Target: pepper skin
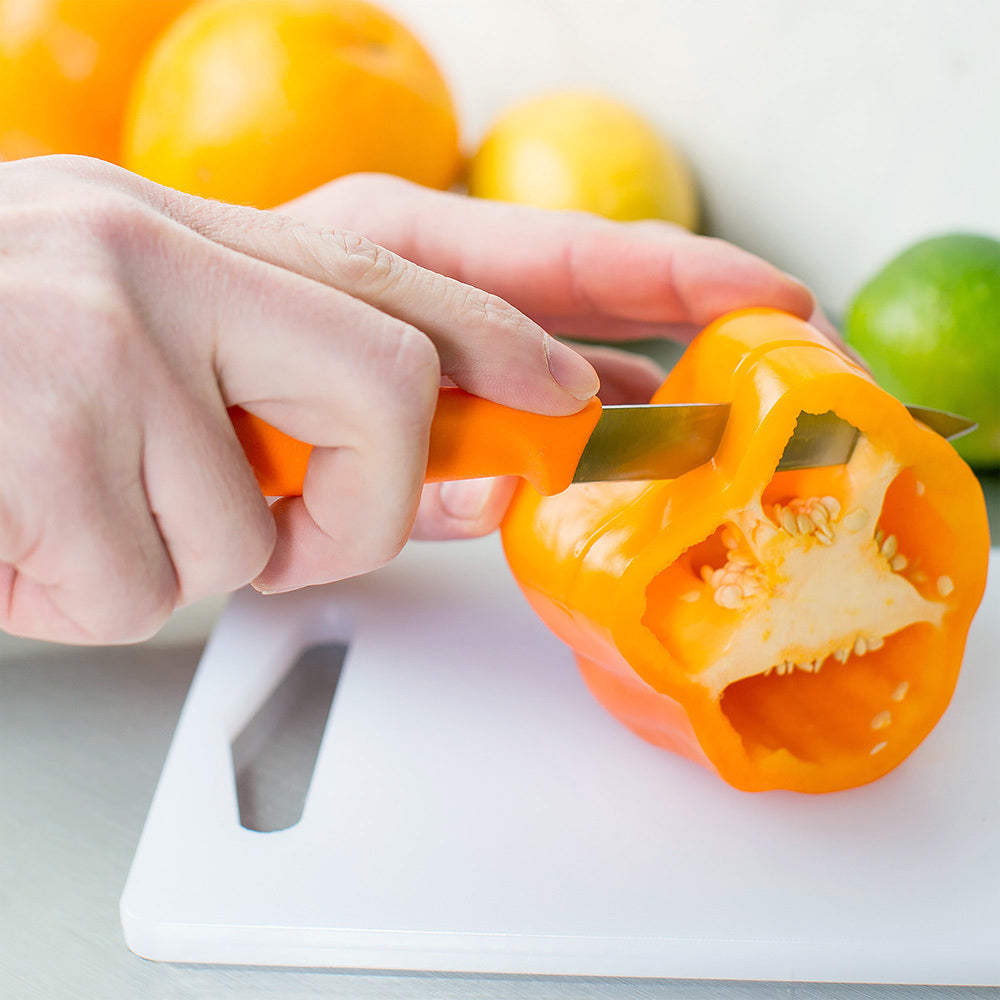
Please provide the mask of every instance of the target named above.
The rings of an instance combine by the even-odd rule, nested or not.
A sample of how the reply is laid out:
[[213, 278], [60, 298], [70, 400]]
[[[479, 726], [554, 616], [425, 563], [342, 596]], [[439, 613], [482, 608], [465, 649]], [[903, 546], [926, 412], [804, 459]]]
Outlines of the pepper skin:
[[[651, 401], [664, 403], [731, 402], [730, 418], [714, 459], [673, 481], [575, 485], [553, 497], [542, 497], [526, 484], [520, 487], [501, 529], [511, 572], [540, 618], [573, 650], [582, 675], [598, 701], [641, 737], [702, 764], [739, 789], [827, 792], [870, 783], [900, 764], [926, 737], [947, 707], [957, 680], [968, 629], [984, 592], [989, 545], [986, 509], [979, 483], [949, 443], [922, 424], [807, 323], [774, 310], [744, 310], [719, 319], [699, 334]], [[851, 459], [845, 465], [797, 471], [774, 471], [800, 414], [829, 412], [846, 419], [862, 432]]]

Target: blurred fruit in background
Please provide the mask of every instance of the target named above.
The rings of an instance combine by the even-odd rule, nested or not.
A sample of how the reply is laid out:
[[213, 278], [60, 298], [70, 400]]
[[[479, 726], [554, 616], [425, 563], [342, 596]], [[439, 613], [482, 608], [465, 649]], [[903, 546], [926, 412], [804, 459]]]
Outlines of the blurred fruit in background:
[[407, 29], [380, 9], [362, 0], [209, 0], [188, 10], [155, 46], [135, 88], [125, 133], [125, 165], [155, 181], [199, 195], [266, 208], [284, 202], [336, 177], [359, 170], [394, 173], [430, 187], [447, 188], [455, 180], [461, 164], [456, 114], [446, 82], [430, 55]]
[[973, 467], [988, 468], [1000, 465], [1000, 241], [983, 235], [959, 233], [933, 237], [917, 243], [892, 260], [861, 289], [850, 306], [845, 326], [845, 337], [867, 361], [880, 384], [903, 402], [945, 409], [978, 421], [978, 430], [954, 442], [957, 450]]
[[0, 0], [0, 160], [53, 153], [77, 153], [118, 161], [121, 126], [131, 83], [147, 48], [192, 0]]
[[470, 164], [468, 183], [471, 195], [550, 208], [590, 211], [616, 220], [664, 219], [694, 230], [699, 216], [697, 193], [690, 171], [679, 153], [638, 112], [618, 101], [598, 94], [568, 91], [543, 95], [515, 106], [502, 115], [489, 130]]

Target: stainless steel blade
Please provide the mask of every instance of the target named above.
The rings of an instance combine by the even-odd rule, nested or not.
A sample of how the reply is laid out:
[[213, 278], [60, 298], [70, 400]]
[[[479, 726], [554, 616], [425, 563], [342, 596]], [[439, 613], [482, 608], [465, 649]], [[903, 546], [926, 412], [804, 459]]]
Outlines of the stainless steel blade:
[[[850, 459], [860, 433], [853, 425], [830, 411], [821, 414], [800, 413], [793, 436], [789, 440], [777, 465], [777, 470], [790, 470], [844, 464]], [[970, 432], [977, 426], [975, 422], [948, 412], [924, 407], [908, 406], [907, 412], [949, 441]]]
[[[577, 466], [573, 482], [650, 480], [675, 478], [711, 459], [718, 448], [730, 410], [729, 404], [654, 404], [605, 407]], [[801, 413], [777, 466], [779, 471], [845, 464], [850, 458], [859, 436], [858, 429], [831, 411], [820, 414]], [[973, 430], [977, 424], [961, 416], [925, 407], [909, 406], [909, 413], [948, 440]]]
[[606, 406], [580, 458], [573, 482], [620, 481], [675, 478], [711, 459], [718, 447], [730, 410], [729, 404], [644, 405]]
[[945, 411], [912, 405], [907, 407], [908, 411], [915, 419], [919, 420], [935, 432], [949, 440], [953, 440], [970, 432], [977, 428], [977, 423], [964, 417]]
[[778, 471], [837, 465], [847, 462], [852, 454], [860, 433], [856, 427], [839, 417], [831, 411], [822, 414], [800, 413], [792, 436], [787, 443], [777, 466]]

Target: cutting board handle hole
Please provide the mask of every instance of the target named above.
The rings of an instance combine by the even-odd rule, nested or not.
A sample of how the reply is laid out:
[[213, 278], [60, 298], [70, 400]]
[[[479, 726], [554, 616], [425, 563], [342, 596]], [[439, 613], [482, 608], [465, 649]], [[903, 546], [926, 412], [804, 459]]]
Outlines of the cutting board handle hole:
[[245, 829], [260, 832], [275, 832], [295, 826], [301, 818], [321, 741], [349, 644], [341, 641], [323, 641], [305, 647], [278, 685], [231, 744], [240, 823]]

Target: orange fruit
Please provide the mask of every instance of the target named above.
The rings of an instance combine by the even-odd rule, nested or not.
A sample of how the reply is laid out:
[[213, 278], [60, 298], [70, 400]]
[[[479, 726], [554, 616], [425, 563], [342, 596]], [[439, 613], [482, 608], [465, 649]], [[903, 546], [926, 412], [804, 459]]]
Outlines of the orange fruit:
[[191, 0], [0, 0], [0, 160], [53, 153], [77, 153], [118, 161], [121, 126], [131, 84], [148, 47]]
[[544, 208], [588, 211], [621, 221], [649, 218], [665, 219], [692, 230], [698, 225], [699, 205], [695, 183], [685, 160], [666, 137], [632, 107], [602, 94], [573, 91], [545, 93], [509, 108], [491, 126], [469, 164], [469, 193], [475, 196], [535, 205]]
[[433, 59], [412, 33], [384, 11], [362, 0], [207, 0], [180, 17], [155, 47], [133, 90], [125, 141], [125, 163], [131, 169], [165, 185], [220, 200], [270, 208], [336, 177], [361, 170], [394, 173], [430, 187], [446, 188], [455, 180], [460, 164], [457, 118], [448, 87]]

